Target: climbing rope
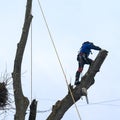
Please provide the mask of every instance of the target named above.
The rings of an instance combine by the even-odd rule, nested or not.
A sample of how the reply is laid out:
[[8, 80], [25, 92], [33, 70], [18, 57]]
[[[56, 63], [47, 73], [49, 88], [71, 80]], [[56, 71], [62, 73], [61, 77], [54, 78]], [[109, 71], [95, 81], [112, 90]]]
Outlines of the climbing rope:
[[31, 103], [32, 101], [32, 89], [33, 91], [32, 86], [32, 80], [33, 76], [32, 71], [33, 67], [32, 62], [33, 61], [32, 58], [32, 21], [31, 23]]
[[79, 119], [81, 120], [81, 117], [77, 106], [72, 92], [70, 87], [69, 86], [66, 75], [63, 68], [61, 61], [56, 48], [53, 38], [51, 33], [46, 19], [41, 5], [40, 0], [38, 0], [38, 2], [42, 15], [46, 26], [51, 40], [53, 46], [57, 57], [59, 63], [63, 74], [68, 88], [70, 92], [71, 97], [75, 106]]
[[[31, 51], [31, 54], [30, 63], [31, 61], [30, 65], [31, 64], [30, 68], [31, 66], [30, 70], [31, 68], [31, 72], [30, 75], [31, 73], [30, 79], [31, 89], [31, 93], [30, 98], [32, 103], [32, 97], [33, 85], [32, 87], [33, 81], [32, 83], [33, 79], [33, 49], [32, 44], [33, 40], [33, 36], [32, 32], [33, 34], [32, 27], [32, 20], [31, 23], [31, 27], [30, 25], [31, 29], [31, 34], [30, 38], [31, 40], [31, 44], [30, 42], [31, 46], [30, 45], [31, 49], [30, 53]], [[32, 6], [31, 8], [31, 15], [32, 13]]]

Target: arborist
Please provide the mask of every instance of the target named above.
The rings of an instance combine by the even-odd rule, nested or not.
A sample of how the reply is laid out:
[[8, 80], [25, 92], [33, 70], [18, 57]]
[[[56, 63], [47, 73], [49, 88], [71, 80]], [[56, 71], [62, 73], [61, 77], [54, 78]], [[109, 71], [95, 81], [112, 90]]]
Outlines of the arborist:
[[77, 57], [78, 65], [78, 69], [75, 76], [75, 85], [79, 85], [80, 83], [79, 78], [85, 64], [87, 64], [92, 65], [90, 64], [94, 61], [92, 59], [88, 58], [89, 54], [91, 53], [91, 49], [98, 50], [99, 50], [100, 52], [101, 48], [93, 44], [92, 42], [87, 41], [83, 43], [82, 46], [79, 51]]

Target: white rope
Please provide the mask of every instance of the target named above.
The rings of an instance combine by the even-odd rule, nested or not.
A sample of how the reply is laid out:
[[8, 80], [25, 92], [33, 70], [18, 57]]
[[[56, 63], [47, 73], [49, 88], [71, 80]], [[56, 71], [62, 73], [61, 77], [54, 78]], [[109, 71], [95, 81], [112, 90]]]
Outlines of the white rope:
[[53, 46], [58, 60], [63, 73], [67, 86], [70, 92], [70, 94], [72, 98], [74, 104], [79, 118], [81, 120], [81, 117], [78, 109], [73, 95], [68, 83], [67, 78], [65, 73], [61, 62], [56, 48], [55, 44], [50, 31], [48, 24], [46, 19], [41, 5], [40, 0], [38, 0], [39, 5], [43, 18], [47, 28], [51, 41]]
[[31, 103], [32, 101], [32, 97], [33, 85], [32, 87], [33, 82], [32, 84], [33, 72], [32, 71], [33, 67], [32, 60], [33, 62], [32, 57], [33, 55], [32, 54], [33, 50], [32, 52], [32, 21], [31, 24]]
[[[33, 49], [32, 44], [33, 40], [33, 36], [32, 32], [33, 34], [32, 27], [32, 20], [31, 23], [31, 52], [30, 50], [31, 54], [31, 79], [30, 77], [31, 81], [30, 80], [31, 84], [30, 82], [31, 86], [31, 97], [30, 95], [31, 99], [31, 103], [32, 101], [32, 96], [33, 92], [32, 94], [33, 88], [33, 84], [32, 86], [33, 82], [32, 83], [33, 79]], [[32, 13], [32, 6], [31, 8], [31, 15]]]

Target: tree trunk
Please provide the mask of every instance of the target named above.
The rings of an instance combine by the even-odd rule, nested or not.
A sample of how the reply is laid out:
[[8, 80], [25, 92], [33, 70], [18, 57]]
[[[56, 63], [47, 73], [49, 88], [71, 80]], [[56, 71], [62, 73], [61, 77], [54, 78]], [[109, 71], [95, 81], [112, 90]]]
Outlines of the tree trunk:
[[25, 19], [22, 33], [20, 41], [17, 46], [17, 49], [14, 63], [14, 67], [12, 75], [13, 81], [14, 97], [15, 101], [16, 111], [15, 115], [14, 120], [24, 120], [25, 118], [26, 111], [29, 104], [29, 102], [28, 98], [23, 95], [22, 87], [21, 82], [21, 68], [22, 60], [26, 44], [29, 31], [30, 25], [32, 19], [31, 10], [32, 4], [32, 0], [27, 0], [27, 4], [26, 9]]
[[[74, 88], [73, 87], [73, 86], [70, 87], [75, 100], [76, 101], [78, 101], [81, 97], [82, 96], [83, 96], [82, 88], [86, 88], [87, 90], [93, 83], [94, 85], [94, 78], [96, 74], [99, 70], [106, 57], [108, 52], [106, 50], [102, 50], [102, 52], [101, 50], [92, 64], [89, 68], [85, 75], [83, 76], [81, 80], [80, 85], [79, 85]], [[68, 93], [60, 102], [60, 100], [56, 102], [57, 103], [53, 106], [52, 111], [51, 113], [47, 119], [48, 120], [60, 120], [68, 109], [74, 104], [74, 103], [70, 94], [70, 92], [68, 92]]]
[[37, 101], [34, 99], [31, 104], [30, 107], [30, 111], [29, 120], [35, 120], [36, 118], [37, 106]]

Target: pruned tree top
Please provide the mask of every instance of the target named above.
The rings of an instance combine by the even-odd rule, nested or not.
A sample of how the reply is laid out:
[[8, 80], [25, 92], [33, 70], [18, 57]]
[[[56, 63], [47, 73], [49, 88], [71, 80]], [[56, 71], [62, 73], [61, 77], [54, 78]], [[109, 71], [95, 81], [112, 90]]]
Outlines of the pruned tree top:
[[[93, 61], [92, 65], [91, 65], [86, 73], [81, 79], [80, 85], [79, 85], [74, 88], [72, 87], [74, 86], [68, 86], [70, 87], [75, 100], [76, 101], [78, 101], [83, 95], [82, 88], [86, 88], [87, 89], [93, 85], [95, 81], [94, 78], [97, 72], [99, 72], [100, 68], [106, 57], [108, 53], [109, 52], [105, 50], [101, 50], [94, 61]], [[68, 94], [61, 100], [58, 100], [55, 105], [53, 105], [52, 111], [48, 118], [46, 119], [49, 120], [60, 120], [68, 109], [74, 104], [73, 100], [69, 91], [68, 90]]]

